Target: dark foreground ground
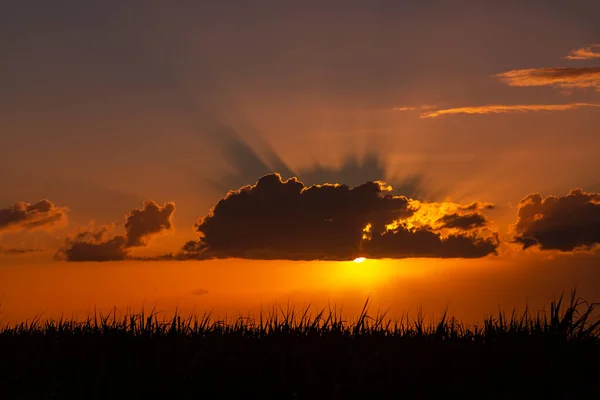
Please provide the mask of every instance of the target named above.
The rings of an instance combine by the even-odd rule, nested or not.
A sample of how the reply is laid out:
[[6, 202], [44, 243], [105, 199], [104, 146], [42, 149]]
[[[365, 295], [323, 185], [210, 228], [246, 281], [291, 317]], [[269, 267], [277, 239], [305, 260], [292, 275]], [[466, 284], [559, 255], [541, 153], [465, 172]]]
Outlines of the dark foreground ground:
[[388, 322], [382, 317], [373, 319], [365, 314], [353, 323], [345, 323], [333, 312], [322, 312], [314, 316], [287, 311], [279, 316], [275, 313], [261, 321], [240, 320], [227, 325], [204, 318], [159, 322], [155, 316], [131, 315], [117, 319], [108, 317], [81, 323], [64, 321], [7, 327], [0, 333], [0, 399], [59, 398], [140, 398], [378, 398], [390, 395], [394, 398], [439, 398], [453, 395], [476, 399], [600, 398], [600, 343], [597, 324], [590, 320], [591, 307], [575, 302], [563, 310], [554, 303], [550, 316], [530, 318], [526, 315], [506, 319], [502, 316], [488, 319], [483, 327], [467, 329], [445, 318], [435, 326], [425, 327], [420, 319], [412, 323]]

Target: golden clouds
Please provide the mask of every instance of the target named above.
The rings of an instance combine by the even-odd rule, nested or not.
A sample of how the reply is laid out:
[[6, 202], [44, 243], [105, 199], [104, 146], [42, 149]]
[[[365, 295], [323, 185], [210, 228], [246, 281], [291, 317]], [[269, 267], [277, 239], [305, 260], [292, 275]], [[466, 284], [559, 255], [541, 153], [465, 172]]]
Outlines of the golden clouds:
[[586, 47], [574, 49], [570, 51], [568, 55], [564, 57], [564, 59], [573, 60], [583, 60], [600, 59], [600, 44], [593, 44]]
[[528, 87], [533, 86], [550, 86], [564, 89], [591, 88], [600, 92], [600, 67], [574, 68], [576, 67], [553, 67], [551, 68], [536, 68], [513, 70], [493, 75], [497, 78], [510, 86]]
[[392, 110], [401, 112], [406, 111], [427, 110], [434, 109], [438, 106], [434, 105], [421, 105], [417, 106], [401, 106], [392, 108]]
[[[492, 75], [492, 77], [512, 87], [541, 87], [546, 86], [560, 89], [564, 91], [572, 91], [576, 89], [591, 89], [600, 93], [600, 67], [547, 67], [541, 68], [516, 69]], [[476, 106], [456, 107], [425, 111], [420, 112], [420, 119], [435, 118], [446, 115], [477, 115], [535, 112], [542, 111], [563, 111], [589, 107], [599, 107], [600, 103], [580, 102], [563, 104], [496, 104]], [[573, 50], [564, 58], [570, 60], [583, 60], [600, 59], [600, 45], [591, 45], [587, 47]], [[394, 108], [399, 111], [412, 110], [417, 108]]]
[[479, 236], [489, 238], [496, 235], [497, 229], [493, 227], [488, 219], [481, 211], [485, 209], [491, 209], [495, 207], [488, 203], [481, 203], [475, 202], [468, 205], [461, 205], [450, 201], [438, 202], [422, 202], [410, 199], [410, 208], [415, 212], [408, 217], [395, 220], [385, 226], [386, 231], [394, 231], [401, 228], [414, 232], [420, 230], [427, 230], [436, 232], [442, 238], [446, 238], [450, 236], [467, 232], [475, 233]]
[[577, 103], [557, 104], [535, 104], [513, 105], [490, 105], [463, 107], [451, 108], [422, 113], [419, 118], [435, 118], [446, 115], [468, 114], [471, 115], [496, 114], [511, 113], [536, 112], [541, 111], [564, 111], [586, 107], [600, 107], [600, 103], [587, 103], [581, 102]]

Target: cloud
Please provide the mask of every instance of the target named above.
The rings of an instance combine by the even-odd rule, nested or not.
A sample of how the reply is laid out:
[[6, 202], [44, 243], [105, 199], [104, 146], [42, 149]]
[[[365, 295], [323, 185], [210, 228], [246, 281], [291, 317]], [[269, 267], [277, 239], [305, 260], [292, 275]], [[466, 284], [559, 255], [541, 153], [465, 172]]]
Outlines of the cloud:
[[435, 105], [420, 105], [418, 106], [401, 106], [392, 108], [392, 110], [401, 112], [406, 111], [427, 110], [434, 109], [438, 107]]
[[37, 248], [16, 248], [8, 247], [4, 245], [0, 244], [0, 254], [9, 255], [18, 255], [27, 254], [35, 252], [39, 252], [43, 251], [43, 249]]
[[600, 243], [600, 193], [587, 193], [579, 189], [573, 189], [564, 197], [549, 196], [544, 198], [538, 193], [530, 194], [520, 201], [518, 208], [518, 219], [514, 226], [515, 236], [514, 241], [522, 245], [524, 249], [537, 245], [542, 250], [572, 251], [580, 248], [589, 249]]
[[200, 288], [201, 289], [194, 290], [191, 294], [195, 296], [200, 296], [205, 295], [209, 293], [208, 290]]
[[34, 204], [30, 204], [22, 201], [18, 202], [14, 205], [4, 209], [0, 209], [0, 231], [17, 230], [25, 230], [44, 229], [51, 228], [62, 222], [66, 222], [66, 214], [67, 208], [63, 207], [57, 207], [50, 201], [44, 199]]
[[422, 113], [419, 118], [435, 118], [446, 115], [467, 114], [491, 114], [508, 113], [525, 112], [548, 111], [563, 111], [585, 107], [600, 107], [600, 103], [583, 103], [556, 104], [540, 104], [518, 105], [490, 105], [466, 107], [451, 108]]
[[369, 258], [401, 258], [418, 257], [441, 258], [479, 258], [495, 253], [499, 243], [497, 234], [486, 239], [474, 235], [463, 235], [453, 234], [443, 238], [436, 232], [426, 229], [419, 229], [411, 232], [405, 229], [397, 229], [396, 231], [385, 233], [376, 240], [369, 241], [363, 254]]
[[[179, 259], [192, 258], [202, 259], [219, 258], [278, 259], [297, 260], [351, 260], [360, 256], [372, 258], [437, 257], [480, 257], [494, 253], [498, 243], [497, 235], [486, 223], [464, 229], [460, 224], [445, 228], [443, 219], [446, 215], [479, 213], [480, 204], [464, 206], [453, 203], [428, 203], [390, 194], [388, 185], [381, 181], [369, 182], [352, 188], [339, 184], [329, 184], [306, 186], [296, 178], [284, 180], [277, 174], [268, 174], [254, 184], [232, 191], [215, 205], [208, 215], [200, 219], [196, 225], [200, 238], [185, 245], [181, 254], [174, 256]], [[469, 206], [477, 211], [465, 211]]]
[[150, 200], [144, 202], [142, 209], [134, 209], [129, 214], [125, 225], [127, 241], [125, 244], [126, 247], [133, 247], [146, 246], [150, 237], [153, 235], [173, 228], [171, 218], [175, 210], [175, 204], [171, 202], [167, 203], [162, 207]]
[[583, 60], [600, 59], [600, 44], [593, 44], [586, 47], [571, 50], [568, 55], [564, 57], [564, 59], [573, 60]]
[[440, 218], [437, 222], [441, 223], [443, 228], [453, 228], [467, 230], [482, 227], [487, 225], [488, 221], [486, 217], [482, 214], [475, 212], [462, 215], [458, 213], [454, 213], [446, 215]]
[[475, 201], [471, 203], [460, 207], [461, 210], [466, 211], [482, 210], [487, 209], [494, 209], [497, 207], [493, 204], [488, 202], [481, 202]]
[[125, 235], [119, 235], [109, 238], [107, 233], [111, 227], [103, 227], [95, 231], [90, 230], [81, 232], [71, 238], [67, 238], [64, 246], [56, 253], [56, 258], [71, 261], [117, 261], [129, 258], [128, 250], [133, 247], [146, 246], [151, 237], [162, 232], [173, 229], [171, 218], [175, 211], [175, 204], [171, 202], [165, 203], [162, 207], [151, 200], [145, 200], [142, 209], [134, 209], [126, 216]]
[[56, 255], [58, 259], [64, 259], [68, 261], [115, 261], [127, 259], [128, 254], [126, 246], [127, 238], [121, 235], [115, 236], [111, 238], [107, 237], [108, 227], [103, 227], [96, 231], [86, 231], [78, 233], [75, 237], [66, 239], [64, 247], [60, 249]]
[[540, 68], [513, 70], [494, 75], [492, 75], [510, 86], [551, 86], [564, 89], [587, 88], [592, 88], [600, 92], [600, 67], [575, 68], [573, 67], [553, 67], [549, 68]]

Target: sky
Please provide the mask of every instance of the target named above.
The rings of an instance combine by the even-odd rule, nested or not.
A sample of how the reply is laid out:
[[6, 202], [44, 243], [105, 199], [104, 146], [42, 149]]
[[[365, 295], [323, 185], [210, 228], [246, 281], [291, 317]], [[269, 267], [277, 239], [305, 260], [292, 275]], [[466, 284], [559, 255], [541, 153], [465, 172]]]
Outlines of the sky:
[[367, 298], [398, 313], [420, 306], [438, 313], [448, 304], [451, 313], [472, 321], [500, 306], [542, 305], [575, 287], [588, 301], [599, 301], [600, 185], [597, 151], [600, 140], [600, 3], [593, 0], [516, 2], [444, 1], [246, 2], [81, 1], [0, 1], [0, 183], [0, 319], [26, 319], [34, 315], [83, 314], [93, 308], [159, 306], [165, 309], [213, 309], [221, 313], [249, 312], [278, 301], [301, 305], [334, 302], [359, 309]]

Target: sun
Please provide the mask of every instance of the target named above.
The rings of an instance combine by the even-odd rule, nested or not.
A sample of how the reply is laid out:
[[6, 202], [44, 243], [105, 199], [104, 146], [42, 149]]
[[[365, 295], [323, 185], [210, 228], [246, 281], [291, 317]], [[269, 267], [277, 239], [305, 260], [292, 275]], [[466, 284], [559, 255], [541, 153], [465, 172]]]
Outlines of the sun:
[[357, 258], [356, 258], [352, 261], [356, 263], [361, 263], [365, 261], [367, 259], [364, 257], [359, 257]]

